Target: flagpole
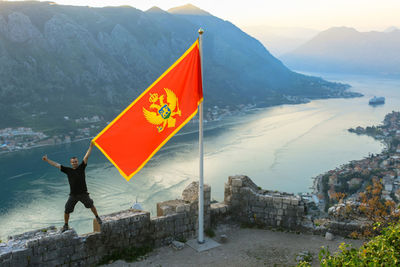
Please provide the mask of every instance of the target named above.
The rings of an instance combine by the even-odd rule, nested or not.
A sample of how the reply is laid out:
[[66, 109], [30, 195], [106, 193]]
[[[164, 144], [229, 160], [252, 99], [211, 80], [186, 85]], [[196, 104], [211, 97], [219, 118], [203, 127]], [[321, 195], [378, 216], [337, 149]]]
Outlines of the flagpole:
[[[203, 100], [199, 106], [199, 200], [198, 205], [199, 203], [198, 217], [199, 221], [198, 238], [198, 243], [202, 244], [206, 241], [204, 241], [204, 197], [203, 164]], [[202, 43], [202, 35], [204, 31], [201, 27], [198, 31], [199, 35], [199, 49], [200, 53], [201, 75], [202, 86], [203, 84], [203, 66]]]

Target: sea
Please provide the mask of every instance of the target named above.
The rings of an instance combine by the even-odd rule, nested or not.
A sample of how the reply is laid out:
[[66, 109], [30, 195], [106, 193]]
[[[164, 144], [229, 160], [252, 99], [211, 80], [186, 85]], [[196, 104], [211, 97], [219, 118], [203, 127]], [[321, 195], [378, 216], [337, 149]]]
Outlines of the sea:
[[[400, 79], [393, 79], [326, 73], [305, 73], [333, 81], [346, 83], [352, 86], [350, 90], [362, 93], [363, 97], [344, 99], [334, 99], [314, 100], [305, 104], [285, 105], [251, 110], [216, 121], [206, 123], [204, 134], [204, 181], [211, 186], [211, 196], [213, 200], [223, 201], [224, 185], [231, 175], [247, 175], [259, 186], [265, 189], [282, 191], [292, 193], [309, 192], [312, 185], [313, 177], [353, 160], [361, 159], [371, 154], [381, 153], [385, 145], [367, 136], [359, 136], [348, 131], [350, 127], [380, 125], [388, 112], [400, 110]], [[62, 228], [64, 207], [69, 193], [69, 186], [66, 176], [57, 169], [42, 161], [42, 155], [47, 154], [50, 159], [68, 166], [70, 156], [76, 156], [81, 160], [88, 149], [90, 140], [83, 140], [75, 143], [42, 147], [0, 155], [0, 239], [6, 240], [8, 236], [53, 225]], [[176, 135], [149, 161], [147, 165], [128, 182], [121, 176], [116, 168], [95, 147], [89, 160], [86, 175], [87, 187], [100, 215], [107, 214], [130, 208], [137, 201], [143, 208], [156, 217], [156, 202], [181, 198], [182, 190], [193, 181], [199, 181], [198, 133], [192, 124], [190, 130], [186, 130]], [[93, 214], [79, 202], [70, 217], [70, 225], [80, 234], [93, 232]], [[385, 105], [375, 106], [368, 105], [368, 100], [374, 96], [383, 96], [387, 99]]]

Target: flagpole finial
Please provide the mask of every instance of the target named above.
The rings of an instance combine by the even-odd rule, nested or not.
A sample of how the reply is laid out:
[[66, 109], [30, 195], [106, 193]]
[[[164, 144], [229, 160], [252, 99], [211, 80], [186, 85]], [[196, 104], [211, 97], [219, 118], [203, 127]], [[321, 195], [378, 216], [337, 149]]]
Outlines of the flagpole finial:
[[198, 31], [198, 32], [201, 36], [204, 32], [204, 31], [201, 27]]

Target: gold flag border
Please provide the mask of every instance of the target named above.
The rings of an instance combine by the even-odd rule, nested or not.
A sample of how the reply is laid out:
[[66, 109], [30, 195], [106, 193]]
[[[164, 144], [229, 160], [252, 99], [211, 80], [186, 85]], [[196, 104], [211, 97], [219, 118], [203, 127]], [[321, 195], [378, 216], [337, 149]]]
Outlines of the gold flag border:
[[[106, 130], [110, 127], [122, 116], [138, 101], [151, 89], [166, 75], [190, 53], [195, 47], [199, 47], [199, 40], [197, 39], [187, 51], [172, 65], [154, 82], [138, 97], [126, 108], [110, 123], [93, 139], [93, 142], [96, 146], [107, 158], [119, 171], [122, 176], [128, 181], [138, 172], [142, 169], [149, 160], [153, 157], [155, 153], [157, 153], [162, 146], [167, 142], [189, 121], [197, 114], [198, 108], [180, 125], [166, 138], [164, 140], [150, 155], [132, 174], [128, 175], [123, 171], [119, 167], [111, 158], [102, 148], [96, 141]], [[198, 106], [203, 100], [203, 97], [197, 103]]]

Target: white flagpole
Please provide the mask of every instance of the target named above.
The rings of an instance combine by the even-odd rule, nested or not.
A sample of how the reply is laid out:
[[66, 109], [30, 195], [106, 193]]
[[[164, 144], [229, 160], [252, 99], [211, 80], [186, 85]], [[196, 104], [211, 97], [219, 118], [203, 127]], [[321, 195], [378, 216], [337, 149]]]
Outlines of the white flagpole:
[[[198, 238], [198, 243], [202, 244], [206, 241], [204, 241], [204, 201], [203, 168], [203, 100], [199, 106], [199, 155], [200, 161], [199, 168], [199, 199], [198, 206], [199, 204], [198, 217], [199, 221]], [[198, 31], [199, 35], [199, 49], [200, 53], [201, 73], [202, 85], [203, 83], [203, 67], [202, 44], [202, 35], [204, 31], [201, 27]], [[203, 96], [204, 98], [204, 93]]]

